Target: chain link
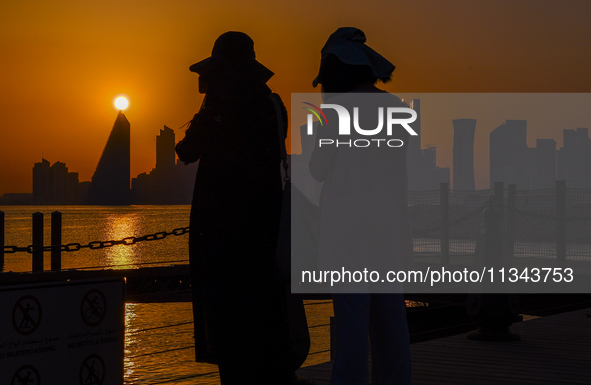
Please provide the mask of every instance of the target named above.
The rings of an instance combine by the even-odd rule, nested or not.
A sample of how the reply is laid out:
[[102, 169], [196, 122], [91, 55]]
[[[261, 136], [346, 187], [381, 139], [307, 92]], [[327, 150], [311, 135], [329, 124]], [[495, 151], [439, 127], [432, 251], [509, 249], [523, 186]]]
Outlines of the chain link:
[[71, 243], [57, 246], [51, 245], [41, 247], [40, 245], [30, 245], [26, 247], [10, 246], [3, 246], [4, 254], [10, 254], [20, 252], [26, 252], [30, 254], [37, 251], [42, 248], [42, 252], [51, 251], [55, 248], [59, 247], [59, 250], [66, 252], [71, 252], [78, 251], [84, 248], [94, 249], [92, 250], [107, 248], [119, 245], [123, 245], [128, 246], [133, 245], [139, 242], [159, 240], [163, 239], [170, 235], [178, 236], [183, 235], [189, 232], [189, 227], [176, 228], [169, 232], [164, 231], [137, 237], [133, 236], [124, 238], [120, 240], [96, 241], [89, 242], [88, 244], [83, 245], [79, 243]]

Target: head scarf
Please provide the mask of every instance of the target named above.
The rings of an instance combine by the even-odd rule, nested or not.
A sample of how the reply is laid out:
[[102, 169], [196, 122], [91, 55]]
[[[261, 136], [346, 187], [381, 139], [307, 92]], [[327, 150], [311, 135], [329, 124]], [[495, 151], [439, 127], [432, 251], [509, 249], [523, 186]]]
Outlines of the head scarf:
[[[360, 29], [351, 27], [341, 27], [331, 34], [321, 51], [321, 55], [322, 59], [331, 54], [335, 55], [339, 60], [346, 64], [355, 65], [366, 65], [370, 67], [375, 77], [379, 79], [385, 79], [390, 77], [395, 68], [395, 66], [381, 55], [365, 44], [366, 40], [366, 36]], [[319, 75], [312, 81], [315, 88], [321, 80]]]

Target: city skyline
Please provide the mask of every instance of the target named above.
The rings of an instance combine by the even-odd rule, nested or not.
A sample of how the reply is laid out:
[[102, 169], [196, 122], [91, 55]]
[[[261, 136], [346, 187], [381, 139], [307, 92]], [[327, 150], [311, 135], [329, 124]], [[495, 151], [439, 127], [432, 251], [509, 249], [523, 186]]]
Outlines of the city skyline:
[[[431, 119], [434, 114], [433, 111], [427, 110], [428, 115], [432, 116], [428, 120], [427, 129], [422, 128], [421, 117], [420, 99], [412, 99], [411, 106], [414, 102], [414, 107], [418, 112], [418, 120], [411, 125], [419, 135], [416, 137], [411, 137], [409, 144], [409, 154], [410, 152], [409, 165], [418, 159], [418, 160], [424, 164], [414, 171], [426, 169], [430, 170], [433, 166], [440, 171], [433, 170], [436, 174], [430, 174], [431, 171], [423, 176], [420, 180], [415, 181], [409, 180], [409, 187], [415, 187], [410, 190], [418, 190], [435, 189], [435, 185], [439, 182], [429, 179], [438, 178], [442, 181], [447, 178], [454, 189], [452, 178], [448, 175], [454, 175], [454, 162], [446, 158], [452, 158], [449, 156], [455, 152], [453, 144], [455, 140], [454, 130], [448, 133], [447, 142], [452, 146], [439, 143], [426, 143], [432, 141], [430, 138], [434, 131], [442, 126], [450, 126], [455, 129], [456, 121], [472, 121], [476, 124], [479, 119], [457, 118], [453, 118], [448, 114], [451, 125], [449, 125], [441, 119], [437, 119], [437, 124], [433, 124]], [[532, 138], [526, 134], [527, 129], [523, 129], [520, 146], [524, 148], [535, 148], [541, 146], [547, 146], [551, 144], [546, 141], [551, 141], [556, 149], [556, 153], [558, 154], [563, 145], [563, 138], [569, 137], [564, 131], [573, 132], [580, 132], [591, 127], [591, 113], [584, 113], [584, 110], [581, 116], [575, 117], [575, 121], [581, 122], [582, 121], [588, 122], [585, 127], [579, 127], [574, 123], [564, 123], [572, 125], [567, 128], [560, 126], [553, 134], [554, 138]], [[158, 164], [161, 163], [160, 169], [168, 168], [170, 170], [170, 165], [178, 161], [173, 151], [174, 146], [171, 145], [171, 136], [173, 144], [175, 141], [175, 131], [164, 124], [164, 130], [160, 129], [160, 135], [156, 136], [156, 142], [157, 149], [155, 158], [152, 162], [157, 166], [150, 168], [153, 171], [158, 168]], [[452, 110], [451, 105], [463, 105], [454, 98], [473, 98], [467, 94], [416, 94], [428, 100], [435, 99], [439, 105], [436, 110], [448, 109], [448, 112]], [[573, 94], [569, 96], [579, 99], [576, 103], [569, 101], [565, 104], [577, 104], [584, 105], [588, 102], [591, 102], [591, 94]], [[469, 109], [461, 109], [455, 111], [480, 111], [479, 113], [491, 119], [488, 113], [485, 113], [481, 106], [486, 102], [480, 101], [480, 107], [474, 100]], [[546, 114], [549, 112], [544, 109], [536, 109], [528, 111], [519, 111], [519, 107], [509, 113], [516, 114], [514, 113], [529, 115], [536, 114], [542, 111]], [[474, 171], [474, 179], [478, 179], [476, 176], [478, 172], [477, 168], [474, 164], [478, 164], [481, 174], [484, 167], [482, 162], [473, 161], [472, 168]], [[533, 97], [539, 98], [541, 96], [551, 99], [565, 96], [560, 94], [537, 94]], [[150, 173], [150, 171], [140, 171], [134, 178], [133, 175], [130, 171], [130, 188], [133, 180]], [[160, 150], [161, 154], [159, 154], [158, 147], [158, 141], [164, 141], [165, 139], [168, 144], [168, 150]], [[509, 94], [512, 98], [525, 99], [532, 97], [533, 94]], [[475, 189], [485, 189], [489, 188], [491, 181], [488, 185], [482, 182], [482, 174], [480, 182], [475, 184]], [[552, 172], [558, 176], [566, 176], [565, 171], [556, 171], [558, 166], [554, 163]], [[527, 119], [505, 119], [501, 126], [509, 122], [522, 121], [527, 126]], [[11, 195], [33, 193], [33, 187], [31, 190], [22, 192], [7, 191], [3, 194], [13, 194]], [[478, 94], [478, 97], [484, 98], [492, 96], [498, 99], [499, 94]], [[118, 119], [122, 116], [127, 120], [122, 111], [118, 111], [117, 115], [116, 124]], [[501, 105], [514, 104], [518, 104], [513, 101], [500, 103]], [[528, 147], [528, 142], [535, 141], [536, 145]], [[510, 178], [498, 177], [499, 181], [510, 180]], [[585, 186], [588, 184], [581, 182], [577, 182], [577, 186]], [[447, 169], [448, 176], [440, 173]], [[490, 134], [500, 127], [500, 125], [491, 130]], [[59, 159], [53, 165], [56, 163], [66, 164]], [[438, 147], [439, 151], [439, 158], [435, 155]], [[163, 136], [164, 132], [168, 134], [166, 140]], [[432, 108], [434, 105], [432, 101], [428, 104]], [[444, 154], [444, 160], [441, 162], [441, 154]], [[83, 180], [79, 181], [90, 183], [91, 177], [88, 181]], [[488, 164], [487, 171], [493, 168]], [[489, 173], [488, 177], [492, 182], [492, 177]], [[408, 97], [410, 97], [406, 94], [397, 94]], [[558, 134], [560, 136], [557, 141], [555, 138]], [[474, 115], [474, 112], [466, 112], [466, 113]], [[409, 166], [409, 171], [412, 171], [412, 166]], [[576, 138], [574, 134], [569, 138]], [[462, 169], [468, 165], [461, 165]], [[423, 138], [425, 133], [428, 139]], [[130, 152], [133, 147], [128, 143], [130, 147]], [[540, 103], [538, 100], [532, 104]], [[447, 166], [440, 167], [442, 163]], [[96, 166], [93, 173], [96, 174]], [[410, 172], [410, 176], [416, 173]], [[33, 180], [31, 180], [31, 186], [33, 186]], [[476, 131], [481, 135], [484, 133]], [[556, 119], [561, 119], [558, 115]], [[482, 126], [482, 122], [477, 125]], [[472, 150], [476, 153], [476, 148]], [[530, 188], [528, 183], [526, 188]], [[143, 202], [147, 199], [142, 198]], [[106, 142], [110, 140], [109, 136]], [[494, 117], [493, 119], [501, 119]], [[42, 161], [46, 159], [42, 157]], [[433, 161], [433, 165], [429, 164]], [[78, 176], [78, 171], [75, 176]], [[127, 125], [130, 123], [126, 121]], [[417, 159], [413, 159], [413, 153], [414, 157]], [[591, 185], [591, 178], [589, 182]], [[166, 155], [161, 152], [167, 153]], [[549, 132], [547, 130], [543, 132]], [[431, 187], [426, 188], [425, 186]], [[100, 164], [100, 156], [99, 161]]]
[[[541, 120], [548, 120], [547, 116], [536, 117], [549, 104], [561, 107], [553, 100], [558, 96], [553, 94], [524, 94], [520, 95], [486, 94], [471, 95], [455, 94], [423, 94], [429, 108], [421, 110], [421, 99], [414, 99], [408, 102], [418, 113], [418, 118], [412, 125], [418, 136], [409, 138], [409, 189], [414, 191], [437, 189], [440, 182], [451, 182], [450, 171], [453, 177], [452, 189], [471, 190], [475, 177], [470, 178], [469, 156], [473, 154], [473, 149], [456, 163], [468, 184], [458, 189], [454, 167], [436, 167], [436, 150], [449, 150], [444, 146], [425, 143], [423, 135], [448, 124], [440, 119], [436, 123], [432, 119], [435, 110], [447, 109], [451, 117], [461, 114], [486, 117], [488, 109], [499, 109], [508, 104], [516, 109], [507, 113], [518, 113], [529, 117], [536, 125]], [[556, 178], [568, 180], [570, 187], [591, 187], [591, 169], [571, 165], [591, 158], [591, 141], [586, 127], [568, 128], [572, 123], [560, 123], [559, 127], [566, 146], [550, 138], [528, 138], [528, 120], [507, 120], [490, 131], [490, 138], [501, 129], [509, 129], [516, 124], [514, 141], [509, 135], [502, 138], [500, 147], [492, 141], [484, 143], [492, 150], [495, 145], [507, 153], [498, 156], [505, 165], [494, 165], [492, 155], [488, 170], [514, 168], [513, 177], [502, 170], [500, 174], [489, 174], [491, 184], [495, 181], [518, 184], [518, 188], [527, 189], [552, 187]], [[185, 203], [184, 199], [178, 198], [171, 191], [165, 192], [148, 186], [166, 186], [170, 191], [173, 185], [172, 178], [187, 178], [188, 172], [178, 163], [174, 151], [175, 131], [165, 125], [156, 137], [156, 150], [151, 171], [144, 171], [132, 178], [128, 166], [122, 170], [112, 163], [111, 168], [118, 169], [128, 176], [130, 186], [137, 185], [132, 202], [157, 203]], [[452, 131], [447, 132], [453, 139], [452, 151], [456, 157], [457, 126], [466, 126], [471, 133], [471, 142], [474, 149], [474, 133], [481, 135], [481, 127], [491, 124], [486, 120], [470, 119], [451, 119]], [[591, 101], [591, 95], [572, 95], [571, 99], [564, 101], [570, 107], [561, 111], [578, 121], [591, 120], [590, 114], [579, 108]], [[122, 125], [124, 141], [123, 146], [127, 153], [125, 163], [129, 163], [129, 149], [130, 124], [123, 112], [119, 111], [112, 131], [105, 145], [102, 156], [106, 153], [116, 127]], [[56, 203], [66, 198], [43, 199], [35, 196], [34, 202], [51, 201]], [[104, 160], [100, 157], [93, 178], [100, 174], [99, 169]], [[54, 160], [53, 166], [66, 166], [64, 162]], [[428, 115], [426, 127], [422, 123], [424, 114]], [[192, 183], [188, 183], [188, 187], [183, 185], [182, 190], [192, 189]], [[22, 200], [15, 192], [9, 192], [15, 199]], [[483, 186], [481, 182], [477, 189], [486, 189], [490, 184]], [[518, 146], [518, 150], [509, 150], [509, 146]], [[549, 113], [557, 119], [563, 119], [557, 114]], [[34, 165], [41, 167], [46, 158], [42, 158], [42, 162]], [[68, 201], [80, 202], [79, 198], [73, 200], [69, 197]], [[450, 113], [452, 104], [457, 107]], [[78, 182], [78, 172], [74, 172], [75, 177]], [[580, 150], [574, 150], [575, 142]], [[85, 201], [97, 203], [96, 199]], [[529, 145], [533, 140], [536, 146]], [[558, 123], [547, 121], [551, 125]], [[476, 169], [474, 163], [470, 167]], [[472, 101], [467, 105], [466, 100]]]
[[[365, 32], [368, 44], [396, 64], [392, 82], [379, 86], [395, 94], [421, 92], [591, 92], [590, 52], [591, 26], [587, 21], [591, 3], [573, 0], [567, 6], [551, 1], [476, 2], [467, 0], [405, 2], [371, 1], [363, 3], [347, 1], [308, 2], [236, 1], [197, 4], [187, 0], [136, 2], [105, 1], [100, 3], [49, 1], [43, 2], [5, 2], [0, 13], [0, 38], [3, 48], [3, 59], [0, 63], [0, 82], [3, 86], [0, 105], [0, 193], [31, 191], [30, 166], [42, 158], [59, 160], [78, 172], [81, 180], [90, 180], [112, 123], [112, 98], [125, 93], [131, 102], [126, 114], [135, 127], [131, 137], [131, 174], [136, 175], [152, 168], [154, 138], [164, 123], [182, 135], [182, 127], [198, 110], [202, 97], [198, 92], [198, 76], [187, 70], [190, 65], [209, 56], [216, 37], [229, 30], [245, 31], [254, 39], [257, 59], [275, 73], [268, 85], [286, 101], [293, 92], [319, 92], [311, 84], [318, 71], [320, 50], [329, 35], [340, 26], [356, 26]], [[451, 167], [452, 163], [444, 142], [446, 136], [424, 128], [424, 143], [437, 145], [438, 167]], [[475, 167], [481, 181], [488, 181], [486, 166], [482, 172], [477, 165], [487, 158], [483, 152], [476, 151]], [[536, 133], [537, 126], [531, 124], [532, 137], [552, 138], [561, 146], [561, 129], [554, 136]], [[505, 116], [489, 126], [491, 130], [507, 119], [526, 119], [520, 116]], [[459, 115], [454, 118], [477, 118]]]
[[556, 151], [563, 146], [564, 130], [575, 130], [579, 128], [591, 128], [591, 94], [497, 93], [438, 93], [423, 93], [409, 94], [399, 93], [398, 95], [408, 100], [419, 98], [421, 102], [422, 143], [437, 146], [437, 165], [441, 167], [450, 167], [453, 181], [453, 136], [454, 130], [453, 119], [476, 119], [476, 126], [474, 138], [474, 170], [475, 188], [478, 190], [490, 188], [490, 149], [489, 136], [491, 132], [508, 120], [518, 120], [527, 121], [527, 128], [523, 146], [531, 148], [536, 147], [538, 138], [552, 140], [556, 143]]

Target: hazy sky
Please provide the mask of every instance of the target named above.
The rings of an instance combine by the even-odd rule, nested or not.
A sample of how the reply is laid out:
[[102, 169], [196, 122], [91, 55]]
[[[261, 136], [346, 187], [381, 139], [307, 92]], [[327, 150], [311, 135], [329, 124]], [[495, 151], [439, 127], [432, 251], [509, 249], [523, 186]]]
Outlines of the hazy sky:
[[[291, 92], [316, 92], [311, 83], [317, 72], [321, 48], [329, 34], [341, 26], [356, 26], [366, 33], [369, 45], [391, 60], [397, 66], [393, 81], [383, 88], [395, 93], [458, 92], [528, 92], [591, 93], [591, 22], [591, 1], [523, 1], [430, 0], [400, 1], [273, 1], [105, 0], [99, 1], [3, 0], [0, 6], [0, 192], [32, 192], [32, 166], [42, 158], [66, 163], [70, 171], [78, 172], [81, 181], [90, 180], [116, 116], [112, 101], [117, 94], [128, 94], [132, 105], [125, 113], [132, 125], [131, 176], [153, 169], [155, 162], [155, 138], [164, 124], [176, 130], [177, 142], [184, 135], [180, 128], [198, 109], [202, 96], [197, 93], [197, 75], [188, 71], [189, 65], [208, 56], [217, 36], [230, 29], [246, 32], [254, 39], [257, 58], [276, 73], [268, 85], [282, 96], [288, 107]], [[423, 120], [423, 143], [438, 144], [438, 166], [451, 166], [451, 130], [428, 126]], [[537, 137], [552, 138], [562, 145], [562, 129], [575, 126], [543, 128], [528, 124], [528, 141], [532, 147]], [[485, 151], [476, 150], [477, 188], [488, 188], [488, 146]], [[501, 122], [477, 125], [477, 136], [486, 137]], [[591, 127], [591, 122], [576, 124]]]

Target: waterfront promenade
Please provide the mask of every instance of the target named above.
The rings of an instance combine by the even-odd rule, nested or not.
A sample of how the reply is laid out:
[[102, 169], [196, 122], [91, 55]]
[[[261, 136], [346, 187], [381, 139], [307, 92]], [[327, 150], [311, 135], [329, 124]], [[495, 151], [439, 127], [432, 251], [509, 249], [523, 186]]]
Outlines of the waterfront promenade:
[[[54, 240], [53, 233], [61, 234], [61, 226], [51, 226], [52, 240], [43, 242], [43, 221], [29, 233], [31, 210], [10, 207], [6, 243], [0, 241], [0, 257], [7, 257], [4, 273], [0, 274], [0, 283], [7, 285], [72, 281], [102, 278], [126, 278], [126, 320], [142, 319], [142, 323], [131, 328], [133, 342], [126, 341], [126, 347], [133, 346], [125, 361], [125, 383], [166, 383], [187, 384], [195, 380], [215, 385], [215, 368], [196, 368], [192, 358], [190, 314], [160, 323], [162, 313], [138, 304], [147, 304], [190, 301], [190, 283], [186, 239], [179, 237], [187, 233], [188, 207], [125, 207], [121, 208], [63, 207], [68, 221], [62, 239]], [[421, 342], [412, 343], [415, 384], [591, 384], [590, 343], [586, 335], [591, 318], [585, 316], [555, 320], [554, 316], [514, 324], [511, 329], [521, 335], [522, 341], [510, 343], [487, 343], [467, 340], [465, 335], [435, 339], [443, 329], [457, 333], [464, 332], [470, 328], [464, 308], [436, 316], [421, 314], [424, 310], [433, 311], [433, 303], [442, 301], [445, 306], [461, 307], [466, 298], [446, 298], [406, 296], [410, 300], [429, 303], [430, 309], [422, 309], [409, 317], [409, 327], [436, 322], [436, 328], [419, 331]], [[551, 267], [568, 265], [587, 277], [577, 277], [577, 283], [587, 284], [591, 243], [590, 195], [574, 191], [564, 195], [559, 188], [523, 198], [514, 188], [507, 190], [508, 203], [501, 206], [506, 215], [506, 233], [491, 244], [508, 244], [506, 255], [513, 267], [531, 267], [533, 262]], [[482, 227], [483, 213], [488, 208], [502, 209], [499, 203], [505, 194], [502, 188], [470, 194], [450, 193], [446, 187], [438, 191], [417, 193], [412, 205], [415, 251], [418, 267], [456, 267], [473, 266], [478, 234], [501, 224], [496, 222]], [[316, 363], [328, 360], [328, 326], [326, 320], [310, 323], [317, 345], [311, 351]], [[330, 380], [330, 362], [301, 369], [301, 376], [315, 379], [317, 384], [328, 384]], [[169, 340], [173, 326], [186, 328], [187, 332], [172, 345]], [[173, 368], [166, 364], [175, 353], [186, 353], [186, 363], [176, 360]], [[544, 308], [555, 307], [549, 297], [536, 296]], [[561, 204], [553, 204], [555, 196], [562, 196]], [[523, 306], [520, 311], [527, 314], [531, 307]], [[162, 339], [149, 340], [145, 338], [148, 334]], [[489, 199], [492, 193], [497, 199], [493, 202]], [[561, 298], [571, 300], [572, 294]]]
[[[494, 385], [529, 384], [533, 385], [578, 384], [591, 384], [591, 308], [579, 310], [529, 320], [512, 325], [511, 331], [520, 335], [522, 340], [510, 342], [489, 342], [468, 340], [466, 333], [412, 344], [411, 349], [413, 368], [413, 385]], [[331, 361], [323, 364], [301, 368], [297, 374], [314, 380], [317, 385], [330, 385]]]

